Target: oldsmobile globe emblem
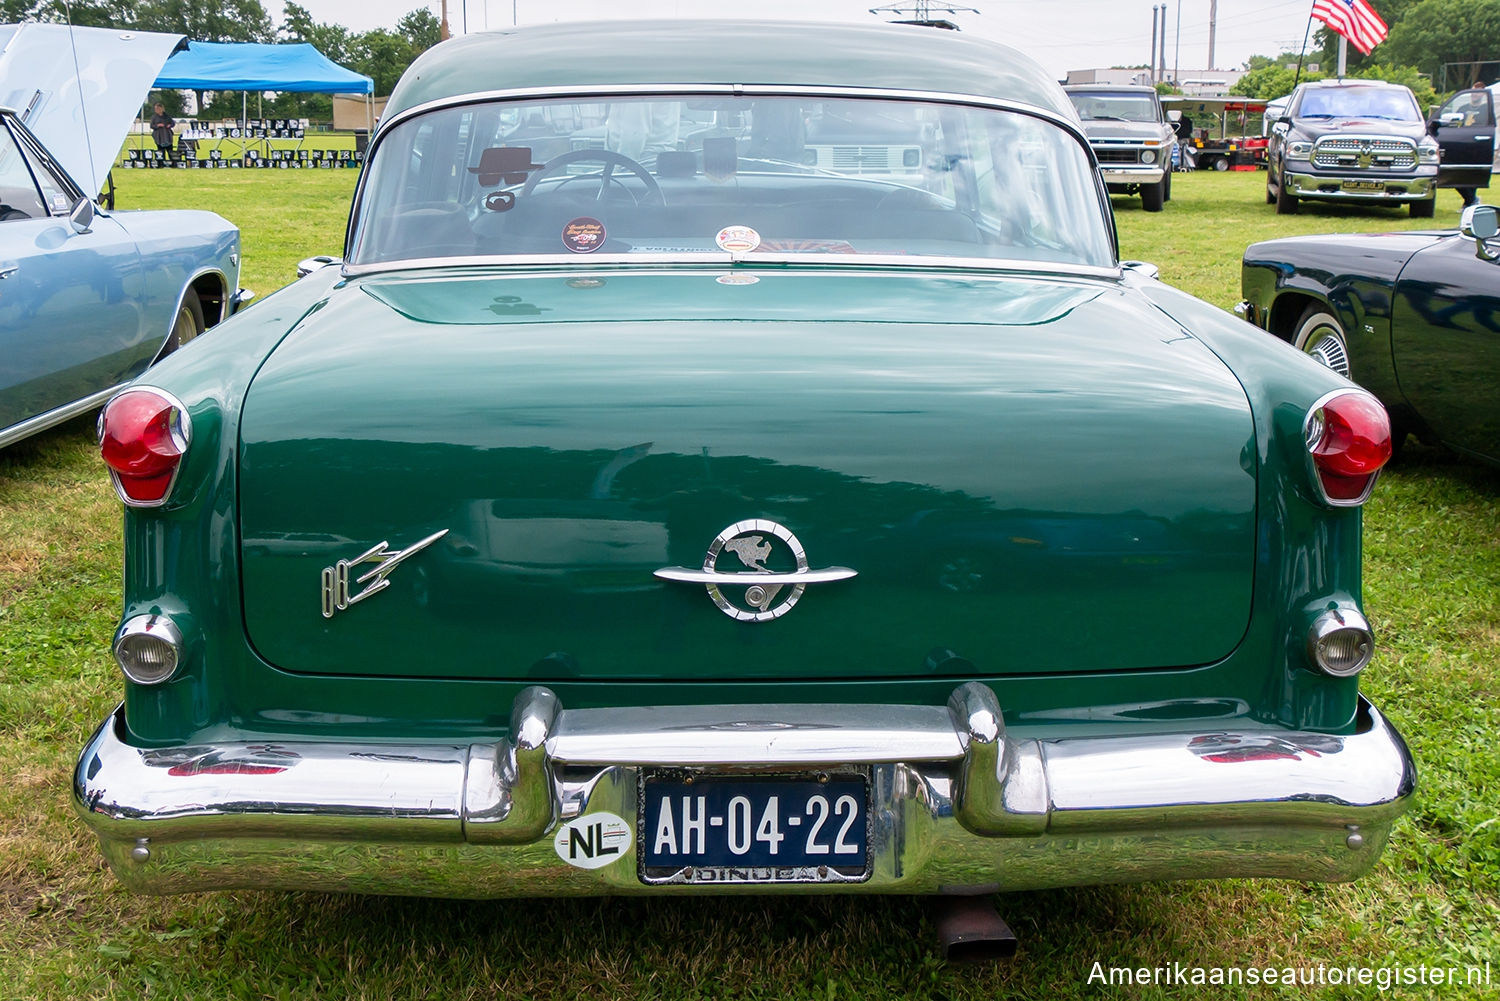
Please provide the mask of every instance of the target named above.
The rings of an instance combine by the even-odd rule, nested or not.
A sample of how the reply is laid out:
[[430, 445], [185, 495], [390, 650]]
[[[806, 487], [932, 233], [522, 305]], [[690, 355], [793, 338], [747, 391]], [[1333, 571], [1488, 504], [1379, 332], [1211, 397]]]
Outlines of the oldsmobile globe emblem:
[[[764, 622], [783, 616], [797, 603], [808, 585], [854, 578], [856, 571], [842, 566], [810, 570], [804, 548], [793, 533], [780, 524], [768, 520], [752, 519], [737, 522], [724, 529], [710, 544], [701, 569], [670, 567], [657, 570], [653, 575], [664, 580], [705, 585], [708, 595], [724, 613], [739, 621]], [[773, 570], [772, 566], [795, 566], [794, 570]]]

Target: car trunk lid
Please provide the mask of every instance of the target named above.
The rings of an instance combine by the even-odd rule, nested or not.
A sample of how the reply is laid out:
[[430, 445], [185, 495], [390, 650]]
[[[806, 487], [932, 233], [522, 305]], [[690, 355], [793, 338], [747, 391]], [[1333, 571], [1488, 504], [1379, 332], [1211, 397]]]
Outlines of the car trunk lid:
[[[245, 621], [252, 644], [270, 664], [293, 672], [519, 679], [877, 678], [1124, 670], [1205, 665], [1231, 653], [1249, 622], [1255, 545], [1255, 452], [1249, 406], [1235, 378], [1206, 347], [1130, 291], [1110, 282], [806, 270], [388, 277], [345, 283], [286, 338], [255, 378], [242, 413], [239, 493]], [[845, 567], [855, 575], [803, 584], [777, 579], [772, 594], [695, 579], [691, 573], [796, 572], [798, 545], [810, 572]]]

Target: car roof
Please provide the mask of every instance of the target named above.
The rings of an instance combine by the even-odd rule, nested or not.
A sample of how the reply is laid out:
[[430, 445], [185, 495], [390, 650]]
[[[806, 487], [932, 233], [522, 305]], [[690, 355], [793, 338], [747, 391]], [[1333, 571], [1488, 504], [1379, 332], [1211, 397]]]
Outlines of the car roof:
[[999, 44], [928, 27], [881, 23], [877, 24], [715, 20], [630, 20], [607, 22], [562, 22], [466, 35], [436, 45], [417, 58], [393, 91], [383, 118], [388, 122], [411, 108], [472, 94], [531, 89], [541, 94], [592, 87], [672, 85], [742, 85], [857, 88], [958, 94], [1011, 100], [1075, 120], [1077, 115], [1056, 81], [1029, 57]]
[[1331, 79], [1303, 82], [1300, 87], [1310, 89], [1343, 88], [1358, 88], [1362, 87], [1375, 88], [1409, 90], [1405, 85], [1385, 81], [1365, 79]]

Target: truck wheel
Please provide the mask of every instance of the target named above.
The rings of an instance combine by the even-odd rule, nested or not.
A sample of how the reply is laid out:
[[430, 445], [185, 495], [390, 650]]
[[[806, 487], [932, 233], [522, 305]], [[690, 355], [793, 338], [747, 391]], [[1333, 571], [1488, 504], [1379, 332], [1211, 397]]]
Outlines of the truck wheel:
[[1284, 173], [1279, 179], [1275, 201], [1277, 214], [1296, 214], [1298, 209], [1298, 199], [1288, 192]]
[[1430, 218], [1434, 217], [1435, 211], [1435, 195], [1426, 199], [1409, 203], [1409, 212], [1411, 218]]
[[1277, 201], [1277, 195], [1270, 182], [1270, 176], [1268, 171], [1267, 181], [1265, 191], [1265, 200], [1267, 205], [1274, 205]]
[[1350, 367], [1347, 338], [1339, 321], [1322, 305], [1309, 305], [1302, 314], [1292, 340], [1293, 345], [1306, 353], [1322, 364], [1346, 378], [1350, 378]]
[[1172, 176], [1171, 171], [1168, 171], [1163, 182], [1163, 201], [1170, 201], [1171, 197], [1171, 182]]
[[1168, 182], [1164, 180], [1155, 184], [1144, 184], [1139, 187], [1144, 210], [1148, 212], [1161, 212], [1163, 207], [1166, 187]]
[[1214, 164], [1214, 170], [1220, 172], [1227, 171], [1229, 167], [1228, 157], [1220, 157], [1215, 159]]

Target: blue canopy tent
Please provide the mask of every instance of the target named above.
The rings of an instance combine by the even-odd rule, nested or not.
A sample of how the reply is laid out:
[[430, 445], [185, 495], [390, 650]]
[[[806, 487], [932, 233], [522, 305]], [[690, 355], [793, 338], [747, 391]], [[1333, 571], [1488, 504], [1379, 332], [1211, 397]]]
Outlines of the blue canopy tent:
[[186, 50], [177, 52], [168, 59], [155, 81], [156, 88], [207, 91], [264, 91], [345, 94], [366, 95], [369, 125], [373, 129], [372, 78], [338, 66], [309, 43], [276, 44], [192, 42]]

